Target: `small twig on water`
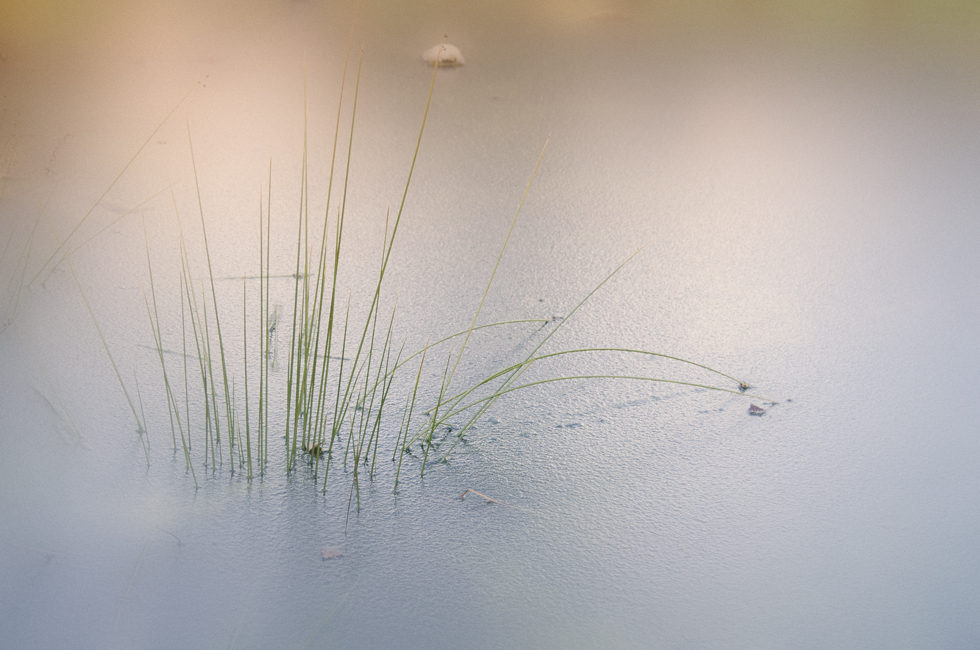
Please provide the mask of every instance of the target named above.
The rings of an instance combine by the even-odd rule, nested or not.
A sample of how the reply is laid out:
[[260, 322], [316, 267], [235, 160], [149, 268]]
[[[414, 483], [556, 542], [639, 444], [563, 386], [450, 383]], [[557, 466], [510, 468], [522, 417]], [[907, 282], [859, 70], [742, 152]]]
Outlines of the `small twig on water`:
[[509, 507], [520, 507], [510, 504], [503, 503], [480, 493], [476, 491], [471, 489], [467, 489], [460, 497], [461, 501], [465, 498], [466, 494], [471, 493], [484, 499], [490, 502]]

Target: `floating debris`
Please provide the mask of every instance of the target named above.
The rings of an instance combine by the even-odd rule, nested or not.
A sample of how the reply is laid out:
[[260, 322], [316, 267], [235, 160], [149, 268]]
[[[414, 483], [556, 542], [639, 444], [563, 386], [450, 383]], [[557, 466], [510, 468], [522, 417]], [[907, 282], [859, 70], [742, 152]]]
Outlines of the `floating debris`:
[[471, 489], [466, 489], [460, 497], [461, 500], [465, 499], [466, 494], [472, 493], [487, 500], [486, 501], [500, 504], [501, 502], [486, 496], [476, 491]]
[[428, 64], [434, 66], [437, 62], [440, 67], [462, 66], [466, 63], [458, 47], [447, 43], [443, 43], [432, 47], [421, 54], [423, 60]]
[[465, 500], [465, 496], [469, 493], [471, 493], [486, 500], [486, 501], [509, 507], [520, 507], [509, 504], [503, 503], [476, 491], [471, 489], [466, 489], [460, 497], [461, 500]]
[[333, 547], [324, 547], [321, 552], [322, 559], [326, 560], [343, 556], [343, 552], [341, 549]]
[[306, 453], [314, 457], [320, 457], [324, 452], [322, 448], [321, 443], [318, 442], [314, 444], [303, 443], [302, 450]]
[[754, 404], [751, 404], [748, 410], [748, 414], [756, 416], [760, 416], [766, 413], [766, 410]]

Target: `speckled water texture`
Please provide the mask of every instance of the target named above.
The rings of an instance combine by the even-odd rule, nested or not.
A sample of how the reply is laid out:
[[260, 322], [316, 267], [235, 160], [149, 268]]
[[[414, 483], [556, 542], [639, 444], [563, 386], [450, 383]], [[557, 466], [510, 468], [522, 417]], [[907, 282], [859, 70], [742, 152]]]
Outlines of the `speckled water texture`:
[[[387, 206], [400, 203], [432, 75], [419, 53], [443, 41], [459, 46], [467, 65], [440, 71], [385, 287], [385, 310], [398, 300], [395, 335], [411, 351], [468, 326], [544, 142], [552, 136], [480, 320], [562, 317], [640, 245], [647, 247], [562, 326], [547, 350], [600, 346], [651, 350], [708, 364], [752, 386], [745, 394], [610, 379], [546, 385], [501, 399], [449, 459], [418, 476], [416, 457], [392, 496], [394, 426], [385, 425], [377, 475], [352, 493], [350, 466], [333, 465], [326, 495], [308, 465], [284, 477], [279, 426], [268, 475], [250, 482], [227, 461], [216, 472], [203, 467], [201, 398], [190, 396], [197, 490], [172, 442], [162, 378], [142, 295], [149, 287], [142, 224], [145, 219], [168, 364], [181, 368], [178, 209], [197, 274], [205, 265], [187, 134], [191, 131], [225, 338], [242, 408], [241, 291], [258, 269], [258, 215], [273, 165], [272, 296], [280, 310], [274, 382], [283, 382], [288, 351], [306, 96], [310, 214], [322, 219], [339, 87], [353, 11], [346, 3], [280, 2], [103, 5], [37, 11], [16, 2], [0, 25], [0, 254], [0, 647], [7, 648], [938, 648], [980, 647], [980, 500], [980, 267], [980, 91], [975, 9], [930, 13], [930, 3], [844, 3], [823, 8], [611, 1], [462, 3], [362, 2], [354, 31], [352, 74], [364, 44], [347, 211], [342, 291], [363, 311], [379, 262]], [[607, 353], [554, 359], [533, 378], [591, 373], [641, 375], [719, 384], [717, 378], [674, 362]], [[461, 385], [523, 357], [553, 323], [475, 333], [455, 380]], [[142, 398], [150, 447], [145, 454], [129, 407], [68, 266], [34, 277], [64, 237], [78, 245], [71, 262], [129, 391]], [[344, 164], [354, 78], [348, 80], [339, 163]], [[426, 367], [430, 381], [442, 376], [448, 350]]]

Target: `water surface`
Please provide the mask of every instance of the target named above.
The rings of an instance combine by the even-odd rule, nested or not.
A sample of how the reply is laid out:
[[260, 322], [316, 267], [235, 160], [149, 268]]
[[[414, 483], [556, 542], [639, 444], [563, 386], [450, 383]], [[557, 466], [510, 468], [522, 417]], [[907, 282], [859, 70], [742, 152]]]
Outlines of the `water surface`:
[[[564, 324], [547, 349], [605, 346], [653, 350], [718, 367], [780, 404], [680, 385], [600, 381], [553, 384], [503, 398], [445, 464], [403, 478], [393, 497], [393, 466], [385, 456], [348, 518], [351, 472], [335, 468], [325, 495], [306, 466], [287, 479], [280, 464], [251, 484], [229, 461], [212, 473], [195, 450], [197, 488], [172, 446], [162, 382], [142, 296], [149, 283], [142, 224], [145, 219], [164, 336], [176, 365], [180, 346], [178, 210], [198, 273], [205, 270], [188, 130], [193, 146], [224, 328], [240, 337], [242, 276], [258, 271], [258, 203], [273, 172], [273, 300], [290, 316], [306, 100], [311, 214], [321, 216], [351, 8], [291, 2], [256, 4], [250, 12], [145, 9], [22, 24], [0, 66], [5, 93], [2, 217], [2, 360], [0, 637], [5, 647], [717, 648], [972, 647], [979, 642], [977, 580], [980, 325], [977, 130], [980, 108], [975, 51], [947, 21], [943, 45], [911, 19], [713, 16], [687, 23], [669, 10], [628, 3], [438, 8], [363, 6], [353, 42], [365, 44], [351, 171], [344, 281], [361, 310], [377, 269], [386, 208], [400, 202], [432, 75], [418, 53], [447, 36], [466, 55], [466, 67], [440, 71], [386, 286], [386, 310], [398, 296], [396, 332], [410, 350], [468, 326], [541, 148], [552, 136], [480, 321], [563, 316], [641, 245], [646, 248]], [[661, 377], [733, 387], [694, 368], [619, 355], [557, 359], [537, 377], [603, 372]], [[462, 384], [525, 355], [549, 330], [531, 324], [476, 336], [456, 380]], [[71, 271], [77, 276], [130, 392], [139, 381], [149, 433], [149, 468], [130, 410]], [[88, 243], [52, 272], [33, 277], [79, 222], [69, 241]], [[228, 361], [241, 382], [241, 342]], [[458, 497], [470, 488], [503, 503]], [[279, 338], [281, 384], [289, 341]], [[768, 408], [762, 418], [747, 415], [751, 402]], [[323, 547], [341, 548], [344, 555], [324, 560]]]

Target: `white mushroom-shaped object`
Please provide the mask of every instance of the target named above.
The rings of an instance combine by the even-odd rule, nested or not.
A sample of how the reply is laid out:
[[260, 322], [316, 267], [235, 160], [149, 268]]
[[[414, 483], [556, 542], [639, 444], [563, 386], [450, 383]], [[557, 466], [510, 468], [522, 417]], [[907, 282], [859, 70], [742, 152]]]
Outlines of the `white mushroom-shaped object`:
[[423, 60], [430, 65], [436, 65], [437, 61], [440, 67], [460, 66], [465, 64], [464, 58], [458, 47], [447, 43], [443, 43], [432, 47], [422, 53]]

